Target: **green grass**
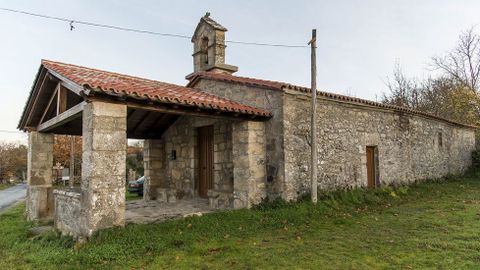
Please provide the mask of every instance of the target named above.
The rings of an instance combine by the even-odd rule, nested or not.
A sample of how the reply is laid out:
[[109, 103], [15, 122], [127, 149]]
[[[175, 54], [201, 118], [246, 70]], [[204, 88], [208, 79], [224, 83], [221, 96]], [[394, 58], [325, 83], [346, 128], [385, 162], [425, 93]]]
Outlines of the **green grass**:
[[337, 192], [324, 195], [316, 207], [307, 202], [264, 204], [254, 210], [238, 210], [149, 225], [130, 225], [125, 228], [108, 229], [98, 233], [87, 243], [76, 250], [71, 239], [51, 233], [29, 241], [28, 229], [33, 225], [24, 221], [22, 207], [13, 208], [0, 217], [0, 269], [142, 269], [260, 269], [480, 269], [480, 173], [438, 182], [430, 182], [392, 190], [388, 188], [374, 191], [357, 190], [346, 192]]
[[140, 196], [136, 193], [130, 193], [128, 192], [128, 188], [126, 188], [126, 192], [125, 195], [126, 201], [130, 201], [135, 200], [143, 199], [143, 196]]
[[3, 190], [8, 188], [14, 186], [14, 184], [4, 184], [0, 183], [0, 190]]

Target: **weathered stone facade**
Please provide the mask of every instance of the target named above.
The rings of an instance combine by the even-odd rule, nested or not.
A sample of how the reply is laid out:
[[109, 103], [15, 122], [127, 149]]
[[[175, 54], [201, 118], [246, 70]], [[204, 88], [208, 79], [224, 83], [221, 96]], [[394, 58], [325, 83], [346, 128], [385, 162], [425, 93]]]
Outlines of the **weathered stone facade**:
[[225, 82], [209, 80], [199, 80], [193, 87], [209, 93], [248, 105], [265, 109], [273, 113], [273, 117], [269, 121], [265, 122], [266, 163], [266, 171], [267, 175], [266, 188], [267, 196], [273, 198], [282, 194], [285, 188], [284, 181], [284, 155], [283, 108], [283, 96], [282, 92], [265, 88]]
[[[163, 192], [174, 194], [174, 200], [198, 196], [198, 162], [197, 131], [198, 127], [213, 126], [213, 188], [208, 192], [211, 208], [247, 207], [259, 202], [266, 196], [265, 191], [266, 174], [265, 169], [266, 150], [265, 141], [265, 128], [263, 122], [240, 121], [233, 121], [222, 119], [206, 118], [183, 116], [165, 132], [161, 140], [149, 141], [145, 144], [145, 156], [146, 182], [145, 193], [154, 194], [158, 197], [166, 197], [157, 195]], [[169, 158], [174, 150], [176, 154], [175, 159]], [[154, 192], [152, 186], [158, 186]], [[154, 196], [147, 195], [147, 200]], [[152, 161], [152, 152], [155, 157]]]
[[39, 221], [52, 219], [54, 209], [53, 204], [53, 190], [52, 185], [53, 177], [52, 173], [53, 159], [53, 145], [54, 143], [53, 134], [47, 134], [33, 131], [29, 132], [28, 143], [28, 153], [27, 164], [28, 168], [27, 175], [27, 182], [28, 186], [27, 190], [26, 211], [27, 219], [33, 221]]
[[[437, 178], [450, 174], [463, 173], [471, 165], [471, 153], [475, 146], [474, 129], [445, 122], [441, 120], [389, 110], [328, 99], [319, 98], [317, 112], [318, 178], [319, 190], [325, 190], [361, 187], [367, 186], [366, 146], [375, 146], [378, 152], [378, 174], [377, 185], [404, 184], [423, 179]], [[285, 175], [286, 189], [283, 198], [294, 199], [310, 189], [309, 167], [310, 153], [309, 136], [310, 124], [309, 111], [310, 97], [303, 93], [292, 91], [285, 94], [284, 113], [285, 147]]]
[[[160, 188], [160, 193], [165, 192], [174, 196], [173, 200], [187, 197], [192, 197], [197, 196], [198, 192], [197, 182], [198, 180], [198, 172], [196, 169], [198, 165], [197, 140], [197, 128], [205, 126], [213, 126], [214, 144], [214, 190], [221, 192], [232, 192], [233, 188], [233, 174], [231, 128], [231, 122], [220, 119], [183, 116], [165, 132], [161, 140], [148, 140], [145, 145], [144, 152], [145, 158], [144, 162], [146, 181], [158, 187], [155, 192], [152, 187], [145, 187], [145, 193], [151, 194], [159, 192], [158, 188]], [[174, 150], [176, 154], [175, 160], [171, 156]]]

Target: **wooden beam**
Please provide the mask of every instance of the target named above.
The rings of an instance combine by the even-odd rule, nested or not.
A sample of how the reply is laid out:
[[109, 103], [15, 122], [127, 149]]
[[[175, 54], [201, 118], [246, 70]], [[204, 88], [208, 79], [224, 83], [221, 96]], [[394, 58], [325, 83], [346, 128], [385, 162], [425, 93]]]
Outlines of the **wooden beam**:
[[[126, 105], [131, 109], [152, 111], [156, 112], [172, 114], [179, 115], [184, 115], [205, 117], [221, 119], [233, 119], [238, 118], [239, 120], [262, 121], [268, 120], [271, 117], [260, 116], [256, 116], [252, 119], [250, 114], [240, 115], [238, 113], [230, 112], [222, 112], [219, 114], [215, 114], [216, 110], [210, 110], [206, 109], [201, 111], [197, 111], [198, 107], [190, 106], [180, 107], [176, 109], [169, 107], [168, 104], [164, 105], [160, 104], [155, 104], [151, 105], [147, 104], [141, 104], [138, 102], [114, 100], [112, 97], [96, 96], [92, 96], [87, 98], [93, 101], [97, 100], [99, 101], [117, 104], [122, 104]], [[234, 117], [234, 114], [237, 114], [237, 117]]]
[[58, 91], [58, 89], [60, 84], [58, 84], [49, 100], [45, 109], [40, 119], [39, 123], [40, 125], [43, 121], [51, 106], [56, 95]]
[[132, 116], [135, 112], [135, 111], [136, 110], [132, 109], [128, 111], [127, 114], [127, 123], [128, 121]]
[[44, 123], [39, 124], [37, 127], [37, 131], [42, 132], [46, 132], [73, 120], [79, 117], [80, 117], [86, 103], [87, 102], [81, 102], [68, 110], [47, 121]]
[[82, 96], [82, 92], [84, 91], [84, 88], [81, 86], [63, 76], [56, 72], [47, 68], [48, 72], [50, 73], [57, 78], [62, 81], [63, 82], [61, 82], [64, 87], [70, 90], [76, 94], [80, 96]]
[[[38, 90], [33, 92], [34, 98], [33, 102], [30, 108], [28, 109], [30, 110], [26, 119], [25, 124], [28, 125], [32, 116], [33, 110], [35, 107], [37, 103], [39, 95], [40, 95], [48, 78], [48, 71], [47, 69], [43, 75], [43, 78], [38, 89]], [[35, 87], [37, 90], [36, 86], [35, 84]], [[40, 78], [41, 80], [41, 77]]]
[[58, 115], [66, 111], [67, 107], [67, 89], [61, 86], [61, 84], [58, 85], [57, 105], [57, 111], [56, 115]]
[[132, 129], [133, 131], [134, 129], [134, 131], [138, 129], [138, 128], [145, 120], [151, 113], [150, 111], [145, 111], [145, 115], [142, 116], [138, 122], [137, 120], [137, 122]]
[[151, 126], [153, 128], [155, 128], [159, 122], [167, 118], [168, 116], [168, 114], [162, 114], [158, 117], [157, 118]]

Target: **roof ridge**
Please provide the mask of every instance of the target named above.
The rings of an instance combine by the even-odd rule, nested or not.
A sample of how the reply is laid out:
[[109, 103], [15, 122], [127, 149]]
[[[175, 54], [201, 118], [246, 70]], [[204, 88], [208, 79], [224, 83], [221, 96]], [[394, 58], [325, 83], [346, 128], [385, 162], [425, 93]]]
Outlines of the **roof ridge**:
[[92, 68], [80, 65], [72, 64], [61, 62], [46, 59], [42, 59], [41, 62], [42, 64], [47, 63], [51, 63], [58, 64], [66, 66], [70, 66], [76, 68], [80, 68], [93, 71], [101, 72], [113, 75], [126, 77], [134, 79], [136, 79], [144, 81], [154, 82], [162, 84], [169, 85], [177, 87], [182, 87], [182, 86], [171, 83], [161, 81], [137, 76], [130, 75], [122, 73], [109, 71], [101, 69], [96, 68]]
[[[186, 76], [190, 81], [189, 86], [196, 78], [204, 76], [208, 78], [221, 80], [225, 78], [224, 80], [240, 83], [260, 86], [272, 88], [278, 90], [288, 89], [304, 93], [311, 92], [311, 88], [283, 82], [279, 81], [266, 80], [250, 77], [233, 75], [231, 74], [222, 74], [202, 71]], [[455, 121], [430, 113], [396, 105], [385, 104], [380, 102], [362, 98], [339, 94], [332, 92], [320, 90], [317, 89], [317, 93], [322, 96], [334, 99], [353, 103], [362, 104], [405, 112], [441, 120], [449, 123], [472, 128], [480, 128], [476, 126]], [[275, 87], [271, 86], [274, 84], [278, 85]], [[260, 84], [264, 81], [264, 85]]]

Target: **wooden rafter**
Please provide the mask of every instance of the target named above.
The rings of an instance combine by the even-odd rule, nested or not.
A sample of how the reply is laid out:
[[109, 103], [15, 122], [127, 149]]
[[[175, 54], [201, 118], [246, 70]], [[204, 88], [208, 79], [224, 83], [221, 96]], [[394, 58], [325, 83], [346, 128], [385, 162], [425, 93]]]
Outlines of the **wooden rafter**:
[[67, 107], [67, 91], [69, 91], [65, 88], [59, 83], [58, 89], [57, 102], [57, 108], [56, 115], [58, 115], [66, 111]]
[[133, 131], [137, 130], [140, 125], [147, 119], [151, 112], [150, 111], [146, 111], [144, 115], [141, 118], [132, 128]]
[[82, 96], [83, 88], [77, 84], [63, 76], [52, 70], [48, 69], [48, 72], [62, 81], [62, 85], [66, 88], [70, 90], [80, 96]]
[[45, 117], [50, 109], [51, 106], [53, 102], [53, 100], [55, 100], [56, 95], [58, 91], [60, 84], [58, 84], [50, 98], [44, 111], [40, 119], [39, 123], [43, 123]]
[[29, 122], [31, 118], [33, 113], [33, 109], [31, 108], [35, 108], [36, 105], [38, 101], [38, 97], [41, 93], [44, 88], [46, 81], [49, 79], [48, 72], [47, 70], [44, 75], [42, 80], [38, 89], [38, 93], [34, 98], [32, 106], [31, 105], [30, 111], [25, 122], [25, 123], [29, 123]]

